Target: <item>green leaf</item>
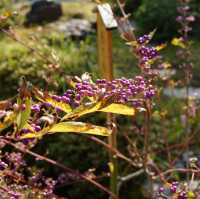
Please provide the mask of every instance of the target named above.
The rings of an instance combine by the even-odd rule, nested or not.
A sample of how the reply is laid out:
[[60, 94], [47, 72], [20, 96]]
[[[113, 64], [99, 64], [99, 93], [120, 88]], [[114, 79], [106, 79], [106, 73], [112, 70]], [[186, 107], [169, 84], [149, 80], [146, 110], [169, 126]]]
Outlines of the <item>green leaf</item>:
[[112, 104], [107, 106], [102, 109], [98, 110], [102, 112], [112, 113], [125, 115], [129, 115], [131, 116], [135, 115], [135, 109], [132, 107], [126, 105], [114, 103]]
[[[27, 98], [26, 97], [25, 102], [26, 107], [24, 111], [20, 111], [17, 116], [17, 122], [18, 130], [22, 129], [27, 123], [31, 113], [31, 98]], [[20, 101], [22, 100], [18, 100], [19, 105], [21, 105], [22, 102]]]
[[59, 132], [60, 133], [67, 133], [71, 132], [72, 133], [89, 134], [103, 136], [108, 136], [111, 134], [111, 130], [108, 129], [104, 127], [92, 125], [92, 124], [80, 122], [63, 122], [56, 124], [49, 128], [46, 128], [40, 131], [41, 132], [29, 133], [25, 135], [21, 137], [23, 138], [21, 139], [30, 138], [34, 138], [41, 137], [46, 134], [50, 133], [50, 134]]

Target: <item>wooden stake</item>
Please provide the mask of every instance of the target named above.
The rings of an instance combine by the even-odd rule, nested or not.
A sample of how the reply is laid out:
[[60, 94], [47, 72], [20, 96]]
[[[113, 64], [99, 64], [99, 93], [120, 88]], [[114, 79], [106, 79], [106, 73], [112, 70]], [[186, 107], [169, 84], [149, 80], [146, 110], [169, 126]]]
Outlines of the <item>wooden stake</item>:
[[[97, 19], [97, 34], [98, 40], [97, 38], [98, 46], [98, 63], [101, 71], [102, 77], [110, 81], [113, 79], [114, 73], [113, 75], [112, 54], [112, 33], [111, 29], [116, 27], [116, 23], [117, 24], [112, 15], [112, 11], [108, 4], [103, 4], [98, 6]], [[110, 181], [110, 189], [113, 193], [117, 195], [117, 175], [118, 177], [117, 160], [115, 156], [110, 151], [109, 156], [110, 161], [109, 164], [111, 174]], [[113, 148], [117, 148], [117, 136], [116, 132], [115, 119], [113, 115], [108, 113], [107, 116], [107, 124], [108, 126], [112, 131], [111, 137], [110, 135], [108, 139], [109, 145]]]
[[97, 16], [97, 23], [98, 45], [98, 64], [101, 70], [102, 77], [108, 80], [112, 80], [113, 79], [113, 75], [112, 56], [112, 32], [106, 29], [104, 25], [101, 17], [99, 13], [98, 11]]

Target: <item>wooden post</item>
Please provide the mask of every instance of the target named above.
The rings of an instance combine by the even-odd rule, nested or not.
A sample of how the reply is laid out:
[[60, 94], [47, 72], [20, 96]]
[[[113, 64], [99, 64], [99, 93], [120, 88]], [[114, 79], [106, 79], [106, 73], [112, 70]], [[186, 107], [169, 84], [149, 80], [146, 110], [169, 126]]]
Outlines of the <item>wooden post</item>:
[[[99, 6], [98, 4], [97, 19], [97, 31], [98, 53], [98, 64], [100, 68], [103, 79], [104, 78], [110, 81], [112, 80], [114, 75], [113, 74], [112, 53], [112, 29], [117, 27], [117, 24], [113, 16], [113, 14], [111, 8], [109, 4], [100, 4]], [[110, 161], [109, 163], [111, 175], [110, 180], [110, 189], [116, 196], [117, 194], [117, 178], [118, 174], [117, 167], [117, 160], [115, 156], [110, 151], [109, 156]], [[107, 116], [107, 124], [108, 126], [112, 131], [111, 137], [110, 135], [108, 139], [109, 145], [113, 148], [117, 148], [117, 139], [115, 123], [115, 119], [113, 115], [108, 113]]]

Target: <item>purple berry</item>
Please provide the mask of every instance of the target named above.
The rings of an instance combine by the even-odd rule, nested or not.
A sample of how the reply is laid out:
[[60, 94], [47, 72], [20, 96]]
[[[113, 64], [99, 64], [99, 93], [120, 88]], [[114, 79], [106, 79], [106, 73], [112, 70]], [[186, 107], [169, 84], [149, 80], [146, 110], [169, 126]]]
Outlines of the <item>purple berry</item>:
[[69, 104], [71, 100], [69, 100], [71, 99], [65, 96], [62, 96], [61, 100], [65, 103]]
[[178, 199], [186, 199], [186, 193], [184, 191], [182, 192], [178, 195]]
[[21, 105], [21, 110], [24, 111], [26, 110], [26, 105], [24, 104]]
[[32, 111], [37, 113], [40, 112], [40, 106], [38, 105], [33, 105], [31, 108]]
[[57, 113], [62, 112], [62, 109], [58, 107], [55, 108], [55, 109]]
[[177, 189], [177, 186], [173, 185], [170, 187], [170, 192], [172, 193], [176, 193]]
[[35, 125], [37, 126], [34, 126], [34, 130], [37, 132], [41, 131], [41, 127], [39, 125]]

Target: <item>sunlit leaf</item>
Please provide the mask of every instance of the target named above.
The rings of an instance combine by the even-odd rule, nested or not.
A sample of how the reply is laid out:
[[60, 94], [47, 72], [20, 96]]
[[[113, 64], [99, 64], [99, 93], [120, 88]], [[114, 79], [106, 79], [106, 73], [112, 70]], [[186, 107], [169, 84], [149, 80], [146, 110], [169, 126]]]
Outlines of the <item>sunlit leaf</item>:
[[44, 129], [39, 132], [31, 133], [29, 133], [23, 136], [22, 139], [29, 138], [34, 138], [41, 137], [46, 134], [59, 133], [72, 133], [89, 134], [103, 136], [108, 136], [111, 134], [111, 130], [108, 129], [104, 127], [92, 125], [92, 124], [80, 122], [62, 122], [57, 124], [56, 124], [49, 128]]
[[112, 162], [109, 162], [108, 164], [110, 172], [111, 173], [115, 172], [114, 171], [114, 166]]
[[58, 102], [55, 100], [49, 97], [47, 97], [46, 99], [45, 97], [45, 102], [46, 102], [52, 105], [53, 107], [58, 108], [67, 113], [70, 113], [72, 110], [70, 105], [66, 103], [62, 102]]
[[14, 112], [11, 112], [7, 113], [7, 114], [4, 119], [2, 123], [0, 123], [0, 132], [12, 125], [16, 118], [16, 114]]
[[[31, 98], [26, 98], [25, 101], [25, 110], [20, 110], [20, 111], [17, 116], [17, 125], [19, 130], [23, 128], [27, 123], [31, 113]], [[20, 101], [19, 104], [20, 102], [19, 106], [21, 106], [21, 99]]]
[[81, 77], [82, 81], [86, 81], [92, 83], [93, 83], [91, 76], [89, 73], [85, 72], [86, 73], [83, 73]]
[[93, 124], [78, 122], [63, 122], [61, 123], [55, 124], [49, 131], [50, 133], [61, 132], [71, 132], [80, 133], [96, 135], [105, 136], [109, 136], [111, 133], [112, 132], [108, 129], [104, 127], [92, 125]]
[[129, 41], [131, 42], [126, 42], [127, 45], [134, 47], [138, 47], [138, 45], [137, 41]]
[[164, 62], [163, 64], [162, 62], [162, 66], [164, 69], [171, 68], [173, 66], [168, 62]]
[[4, 18], [5, 17], [9, 17], [12, 16], [12, 13], [9, 11], [7, 11], [3, 13]]
[[73, 110], [74, 111], [66, 115], [62, 118], [62, 120], [75, 119], [87, 114], [95, 112], [105, 107], [109, 104], [109, 100], [111, 99], [107, 98], [109, 99], [104, 99], [97, 102], [86, 103], [86, 104], [81, 105], [77, 108]]
[[126, 105], [113, 103], [113, 104], [110, 105], [105, 107], [105, 108], [98, 110], [102, 112], [112, 113], [125, 115], [129, 115], [131, 116], [135, 115], [135, 109], [132, 107]]
[[151, 40], [155, 34], [157, 30], [158, 29], [155, 29], [149, 33], [149, 36]]
[[186, 46], [183, 41], [182, 38], [173, 38], [173, 40], [171, 42], [172, 45], [181, 47], [182, 48], [186, 48]]
[[195, 193], [191, 191], [188, 191], [187, 194], [187, 198], [190, 199], [195, 199], [196, 197]]
[[52, 107], [61, 109], [63, 111], [66, 113], [68, 113], [72, 111], [72, 109], [70, 105], [66, 103], [62, 102], [58, 102], [50, 97], [47, 93], [44, 93], [36, 88], [34, 88], [35, 97], [39, 100], [43, 102], [49, 103]]
[[[47, 128], [43, 128], [41, 131], [37, 132], [34, 132], [28, 133], [22, 136], [21, 135], [21, 139], [37, 138], [41, 138], [41, 137], [47, 134], [50, 128], [51, 127], [45, 127]], [[31, 130], [33, 129], [28, 128]]]
[[164, 44], [161, 44], [155, 47], [157, 51], [159, 51], [165, 48], [166, 46], [167, 48], [167, 44], [166, 43], [162, 43]]

